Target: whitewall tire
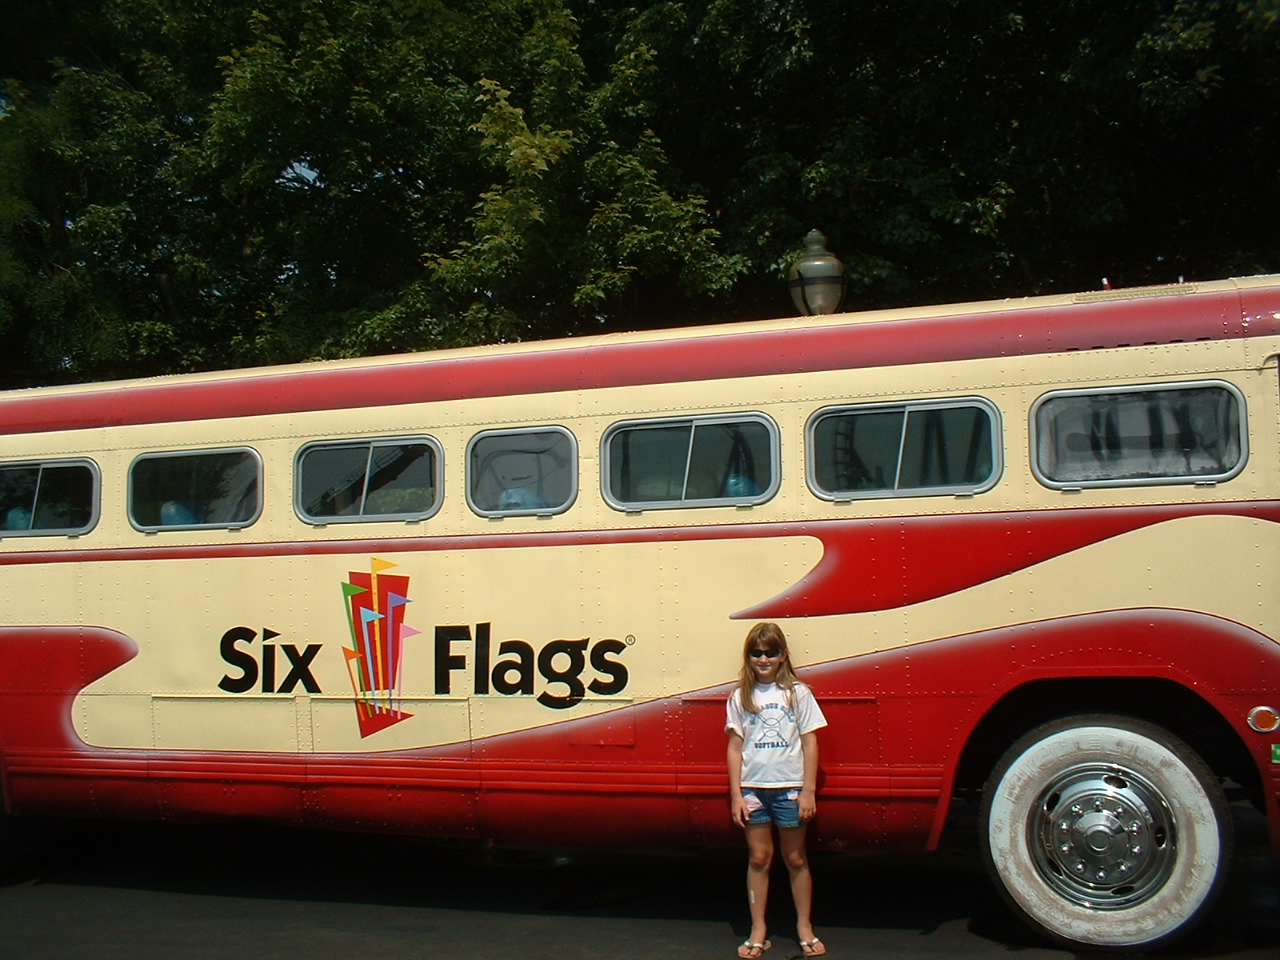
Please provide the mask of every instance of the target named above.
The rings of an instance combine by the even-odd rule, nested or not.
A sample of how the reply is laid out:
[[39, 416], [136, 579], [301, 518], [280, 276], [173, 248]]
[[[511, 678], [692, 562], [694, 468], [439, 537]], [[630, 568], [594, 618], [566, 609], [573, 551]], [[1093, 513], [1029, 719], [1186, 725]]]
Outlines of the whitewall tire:
[[1165, 943], [1188, 931], [1209, 910], [1224, 881], [1232, 851], [1232, 827], [1225, 799], [1214, 775], [1189, 747], [1163, 729], [1140, 720], [1111, 715], [1082, 715], [1051, 722], [1024, 736], [1005, 753], [985, 786], [980, 827], [985, 862], [1005, 900], [1027, 921], [1060, 942], [1091, 948], [1139, 949]]

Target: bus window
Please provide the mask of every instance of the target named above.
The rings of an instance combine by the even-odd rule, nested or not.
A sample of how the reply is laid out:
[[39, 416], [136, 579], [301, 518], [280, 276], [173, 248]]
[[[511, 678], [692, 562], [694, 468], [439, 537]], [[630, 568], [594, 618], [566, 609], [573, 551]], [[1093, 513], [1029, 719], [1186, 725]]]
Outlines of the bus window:
[[559, 426], [483, 432], [473, 437], [467, 448], [467, 499], [472, 510], [481, 516], [548, 515], [563, 512], [569, 508], [577, 495], [577, 444], [571, 432]]
[[1033, 470], [1041, 483], [1053, 488], [1217, 481], [1229, 479], [1242, 471], [1248, 453], [1243, 398], [1235, 386], [1219, 381], [1187, 385], [1130, 387], [1103, 391], [1058, 391], [1041, 397], [1032, 408], [1033, 438]]
[[301, 519], [312, 524], [388, 520], [423, 520], [435, 514], [440, 503], [442, 452], [437, 442], [429, 436], [380, 440], [344, 441], [309, 444], [299, 451], [295, 464], [295, 509]]
[[757, 504], [772, 498], [777, 486], [779, 450], [777, 426], [760, 413], [744, 416], [616, 423], [606, 433], [602, 443], [605, 500], [616, 509], [633, 511], [650, 508]]
[[0, 537], [20, 535], [75, 535], [84, 533], [96, 526], [99, 482], [97, 467], [90, 461], [52, 461], [0, 467]]
[[135, 459], [130, 469], [128, 502], [130, 523], [139, 530], [149, 532], [164, 529], [199, 528], [240, 528], [254, 523], [261, 512], [261, 461], [256, 451], [247, 447], [193, 452], [144, 454]]
[[859, 497], [979, 493], [993, 486], [999, 476], [998, 412], [989, 402], [976, 398], [958, 402], [925, 402], [909, 404], [827, 408], [814, 414], [808, 426], [807, 464], [810, 487], [817, 496], [832, 500]]

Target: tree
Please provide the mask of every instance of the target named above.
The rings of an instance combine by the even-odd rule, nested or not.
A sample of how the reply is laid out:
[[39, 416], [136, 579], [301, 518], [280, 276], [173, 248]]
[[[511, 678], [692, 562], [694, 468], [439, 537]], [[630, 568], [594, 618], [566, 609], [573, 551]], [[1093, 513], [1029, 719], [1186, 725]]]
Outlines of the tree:
[[788, 310], [780, 278], [808, 228], [821, 227], [849, 268], [852, 308], [1040, 293], [1096, 286], [1252, 273], [1275, 267], [1278, 15], [1270, 0], [1006, 0], [986, 6], [943, 0], [891, 5], [877, 0], [460, 0], [264, 0], [21, 0], [15, 28], [0, 49], [0, 331], [0, 383], [99, 378], [774, 315]]
[[[946, 0], [900, 4], [790, 0], [702, 0], [629, 9], [584, 0], [584, 35], [620, 39], [639, 32], [653, 49], [664, 88], [652, 96], [659, 105], [654, 127], [675, 166], [707, 196], [730, 250], [748, 257], [750, 266], [736, 293], [757, 304], [805, 229], [820, 225], [850, 267], [852, 303], [868, 307], [1057, 291], [1097, 286], [1104, 275], [1130, 284], [1274, 269], [1278, 252], [1270, 230], [1278, 202], [1269, 144], [1277, 132], [1275, 4], [1186, 0], [969, 4]], [[591, 56], [607, 61], [609, 44], [597, 38]]]
[[117, 376], [455, 344], [566, 331], [625, 289], [633, 276], [667, 275], [692, 295], [726, 288], [739, 269], [737, 260], [718, 251], [700, 199], [670, 190], [661, 145], [643, 129], [628, 135], [609, 127], [609, 111], [627, 111], [627, 65], [608, 82], [588, 89], [576, 48], [576, 25], [559, 3], [494, 0], [465, 4], [283, 0], [268, 4], [177, 5], [165, 0], [135, 0], [105, 6], [117, 66], [65, 64], [44, 87], [9, 81], [0, 133], [0, 320], [22, 366], [10, 366], [9, 378]]

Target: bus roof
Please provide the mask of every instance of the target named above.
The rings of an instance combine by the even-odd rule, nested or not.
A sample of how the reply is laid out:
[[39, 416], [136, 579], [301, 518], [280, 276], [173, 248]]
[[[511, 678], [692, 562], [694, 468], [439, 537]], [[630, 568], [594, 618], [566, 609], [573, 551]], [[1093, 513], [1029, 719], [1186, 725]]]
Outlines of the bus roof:
[[794, 318], [488, 346], [432, 352], [15, 391], [0, 397], [0, 433], [10, 434], [276, 414], [612, 387], [1054, 353], [1115, 347], [1280, 335], [1280, 274], [1207, 283], [1097, 291], [1072, 295], [935, 306], [813, 318]]

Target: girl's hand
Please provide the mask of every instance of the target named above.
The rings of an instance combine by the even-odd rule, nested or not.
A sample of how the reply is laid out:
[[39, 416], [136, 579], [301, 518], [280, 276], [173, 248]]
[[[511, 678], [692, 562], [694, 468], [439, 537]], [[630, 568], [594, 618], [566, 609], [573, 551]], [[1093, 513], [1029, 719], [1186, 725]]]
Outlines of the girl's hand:
[[806, 822], [812, 819], [816, 813], [816, 794], [814, 790], [805, 789], [800, 792], [798, 800], [799, 818], [801, 822]]
[[731, 820], [737, 825], [744, 828], [747, 824], [750, 814], [745, 799], [741, 794], [730, 799]]

